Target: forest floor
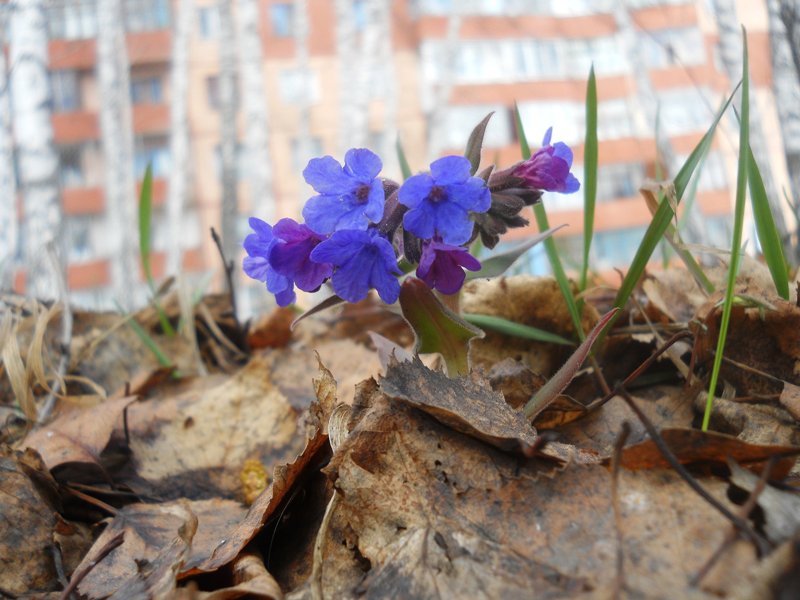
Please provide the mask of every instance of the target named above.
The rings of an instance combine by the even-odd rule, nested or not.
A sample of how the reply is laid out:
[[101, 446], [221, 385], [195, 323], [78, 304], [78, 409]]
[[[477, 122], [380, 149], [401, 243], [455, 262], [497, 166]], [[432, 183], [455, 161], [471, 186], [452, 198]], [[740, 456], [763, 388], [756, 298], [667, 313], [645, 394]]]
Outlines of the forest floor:
[[[704, 297], [682, 270], [648, 274], [628, 308], [563, 395], [529, 424], [519, 409], [568, 358], [571, 348], [489, 333], [471, 346], [472, 376], [451, 380], [440, 370], [435, 357], [412, 358], [413, 334], [399, 315], [370, 300], [309, 318], [290, 329], [295, 313], [282, 308], [242, 326], [233, 317], [228, 296], [205, 296], [192, 309], [174, 293], [163, 298], [162, 307], [178, 334], [165, 335], [153, 306], [127, 319], [116, 314], [65, 311], [24, 298], [4, 297], [3, 368], [0, 398], [0, 596], [55, 598], [616, 598], [800, 598], [800, 480], [795, 462], [800, 449], [800, 306], [772, 295], [769, 276], [757, 263], [746, 263], [736, 292], [754, 302], [734, 309], [722, 370], [724, 388], [714, 402], [709, 433], [700, 430], [720, 314], [716, 297]], [[468, 283], [462, 301], [465, 312], [495, 315], [574, 338], [567, 312], [554, 281], [520, 276]], [[587, 298], [583, 315], [587, 330], [610, 308], [612, 298], [599, 289]], [[45, 412], [44, 424], [29, 426]]]

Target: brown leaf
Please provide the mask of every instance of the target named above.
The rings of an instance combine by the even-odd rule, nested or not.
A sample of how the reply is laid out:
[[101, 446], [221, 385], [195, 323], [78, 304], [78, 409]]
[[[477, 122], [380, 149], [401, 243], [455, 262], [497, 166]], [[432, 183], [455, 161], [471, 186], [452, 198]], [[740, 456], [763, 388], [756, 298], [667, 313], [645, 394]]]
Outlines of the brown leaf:
[[122, 414], [126, 407], [135, 400], [131, 397], [125, 397], [104, 402], [92, 408], [79, 411], [72, 410], [64, 414], [48, 425], [34, 431], [28, 435], [22, 444], [38, 451], [48, 468], [58, 477], [58, 468], [69, 463], [82, 463], [96, 466], [101, 469], [100, 454], [107, 446], [115, 427], [122, 424]]
[[[753, 444], [776, 445], [800, 445], [800, 432], [793, 417], [783, 407], [770, 404], [751, 403], [734, 401], [723, 398], [715, 398], [712, 408], [711, 426], [713, 430], [735, 436], [743, 441]], [[696, 411], [703, 411], [706, 403], [707, 395], [705, 391], [696, 397], [694, 404]]]
[[253, 350], [265, 348], [281, 348], [286, 346], [292, 338], [291, 326], [295, 316], [294, 310], [286, 307], [279, 307], [268, 314], [258, 318], [250, 325], [247, 338], [248, 346]]
[[53, 590], [57, 584], [51, 548], [58, 519], [56, 511], [56, 485], [38, 454], [30, 448], [24, 452], [15, 451], [5, 445], [0, 445], [0, 566], [0, 589], [3, 593], [16, 594]]
[[688, 323], [696, 313], [699, 308], [707, 301], [707, 297], [694, 279], [684, 269], [670, 269], [663, 271], [656, 271], [647, 275], [642, 284], [642, 288], [648, 300], [646, 307], [651, 319], [658, 322]]
[[[208, 558], [244, 516], [246, 510], [239, 504], [230, 500], [215, 499], [198, 501], [181, 500], [159, 504], [132, 504], [121, 509], [103, 532], [83, 561], [82, 566], [91, 561], [99, 550], [120, 531], [124, 531], [124, 542], [107, 556], [98, 567], [94, 568], [79, 586], [79, 590], [93, 598], [101, 598], [132, 586], [132, 590], [151, 589], [154, 585], [173, 587], [180, 571], [187, 571]], [[149, 572], [142, 572], [138, 567], [145, 562], [153, 567]]]
[[[760, 471], [767, 460], [772, 457], [779, 459], [773, 471], [773, 477], [782, 478], [788, 473], [795, 461], [795, 457], [800, 453], [800, 447], [790, 446], [769, 446], [749, 444], [729, 435], [692, 429], [670, 429], [661, 429], [660, 434], [664, 441], [682, 464], [714, 463], [723, 464], [730, 458], [750, 469]], [[648, 439], [623, 450], [620, 461], [621, 466], [630, 469], [652, 469], [667, 468], [669, 464], [658, 449], [652, 440]]]
[[514, 408], [520, 408], [546, 383], [546, 379], [533, 371], [526, 365], [512, 358], [506, 358], [493, 366], [488, 374], [488, 380], [493, 390], [502, 393], [507, 403]]
[[234, 600], [240, 598], [249, 598], [259, 600], [282, 600], [284, 596], [278, 584], [266, 568], [260, 556], [249, 552], [243, 552], [232, 564], [233, 575], [236, 583], [234, 586], [206, 593], [198, 592], [192, 598], [196, 600]]
[[[205, 388], [196, 386], [183, 393], [166, 394], [132, 406], [128, 412], [131, 458], [131, 472], [122, 473], [121, 479], [137, 491], [167, 499], [182, 497], [194, 499], [217, 497], [243, 499], [241, 491], [241, 469], [246, 459], [255, 459], [266, 465], [288, 460], [302, 449], [303, 439], [298, 434], [297, 422], [300, 412], [272, 381], [276, 363], [269, 354], [257, 354], [237, 373], [220, 383]], [[310, 365], [305, 369], [308, 375], [307, 386], [311, 390], [310, 376], [313, 372]]]
[[330, 452], [327, 436], [320, 432], [308, 441], [302, 453], [292, 463], [277, 466], [274, 471], [272, 484], [256, 500], [250, 507], [243, 519], [234, 527], [230, 529], [214, 550], [206, 559], [196, 563], [191, 563], [191, 567], [184, 572], [183, 576], [205, 572], [214, 571], [231, 562], [256, 535], [291, 491], [296, 482], [310, 471], [317, 469], [322, 461], [326, 460]]
[[796, 420], [800, 421], [800, 386], [795, 385], [785, 382], [780, 396], [779, 401]]
[[463, 377], [456, 379], [449, 378], [441, 372], [427, 369], [417, 357], [413, 362], [394, 363], [390, 365], [385, 376], [380, 379], [380, 390], [392, 398], [424, 411], [449, 427], [504, 450], [522, 451], [536, 442], [536, 432], [519, 412], [514, 411], [505, 401], [501, 394], [492, 390], [485, 381]]
[[[793, 303], [770, 297], [765, 299], [777, 310], [760, 310], [756, 308], [733, 307], [725, 348], [725, 358], [767, 374], [767, 377], [723, 360], [720, 376], [733, 385], [738, 396], [779, 394], [782, 390], [782, 381], [800, 385], [800, 308]], [[711, 362], [716, 348], [722, 308], [715, 306], [720, 297], [714, 296], [697, 312], [697, 319], [703, 326], [695, 327], [696, 339], [694, 348], [698, 365]], [[761, 296], [752, 292], [750, 295]]]
[[[326, 469], [341, 497], [324, 539], [322, 585], [326, 597], [522, 598], [537, 597], [610, 597], [616, 571], [615, 522], [611, 505], [609, 472], [601, 466], [575, 466], [548, 478], [553, 469], [536, 459], [522, 460], [453, 431], [424, 414], [377, 394]], [[633, 597], [689, 597], [688, 578], [723, 540], [728, 523], [714, 510], [695, 496], [678, 476], [669, 470], [633, 472], [622, 470], [619, 482], [626, 591]], [[717, 479], [703, 479], [703, 485], [723, 501], [727, 483]], [[742, 563], [730, 562], [728, 567], [746, 572]]]

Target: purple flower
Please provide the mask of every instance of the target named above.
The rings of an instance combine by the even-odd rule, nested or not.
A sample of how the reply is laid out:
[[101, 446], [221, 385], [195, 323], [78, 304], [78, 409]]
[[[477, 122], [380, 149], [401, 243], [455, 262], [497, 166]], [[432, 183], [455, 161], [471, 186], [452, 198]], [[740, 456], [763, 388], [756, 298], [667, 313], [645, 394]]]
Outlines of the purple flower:
[[294, 302], [296, 298], [291, 279], [276, 272], [269, 262], [270, 253], [278, 242], [273, 233], [273, 228], [265, 222], [251, 216], [249, 223], [255, 233], [248, 235], [243, 244], [248, 256], [244, 258], [243, 265], [244, 271], [249, 277], [266, 283], [267, 290], [276, 295], [276, 302], [281, 306], [286, 306]]
[[542, 147], [529, 159], [521, 163], [514, 168], [512, 174], [523, 179], [531, 187], [542, 190], [564, 193], [572, 193], [578, 190], [580, 186], [579, 182], [570, 172], [573, 160], [572, 150], [564, 142], [558, 142], [551, 146], [552, 127], [547, 130], [542, 143]]
[[314, 232], [324, 235], [341, 229], [366, 230], [370, 222], [379, 222], [383, 216], [385, 196], [382, 183], [377, 177], [382, 167], [381, 159], [368, 149], [351, 149], [346, 154], [344, 168], [340, 163], [330, 156], [312, 159], [303, 172], [304, 179], [320, 194], [308, 200], [303, 210], [303, 215], [307, 224]]
[[291, 280], [299, 289], [309, 292], [316, 291], [326, 279], [331, 276], [333, 268], [331, 264], [321, 264], [310, 260], [309, 255], [318, 244], [326, 238], [316, 234], [308, 227], [289, 218], [284, 218], [277, 222], [272, 230], [275, 241], [269, 253], [268, 258], [270, 264], [277, 273]]
[[470, 161], [464, 157], [458, 156], [446, 156], [431, 163], [431, 174], [424, 173], [413, 176], [404, 182], [398, 193], [399, 202], [410, 209], [403, 217], [404, 228], [422, 239], [431, 239], [435, 236], [441, 238], [445, 244], [459, 245], [467, 242], [472, 235], [474, 225], [469, 216], [470, 211], [481, 213], [489, 209], [491, 202], [491, 196], [484, 179], [470, 176]]
[[473, 271], [478, 271], [481, 267], [480, 262], [463, 247], [448, 245], [434, 240], [423, 244], [422, 255], [416, 272], [417, 276], [427, 284], [431, 289], [435, 289], [444, 294], [455, 294], [462, 286], [465, 279], [465, 273], [463, 268]]
[[335, 266], [331, 281], [336, 294], [348, 302], [355, 303], [364, 299], [371, 288], [375, 288], [383, 301], [389, 304], [394, 303], [399, 296], [400, 286], [396, 276], [400, 274], [392, 245], [375, 230], [371, 229], [367, 231], [349, 230], [338, 230], [327, 240], [319, 244], [311, 253], [311, 260], [322, 263], [329, 263]]

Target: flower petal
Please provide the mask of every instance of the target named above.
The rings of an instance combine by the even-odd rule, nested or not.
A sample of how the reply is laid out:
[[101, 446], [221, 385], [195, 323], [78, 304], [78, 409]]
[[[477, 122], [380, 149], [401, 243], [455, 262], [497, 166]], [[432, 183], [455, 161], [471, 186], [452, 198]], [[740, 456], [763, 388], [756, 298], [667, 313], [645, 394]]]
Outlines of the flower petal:
[[402, 204], [412, 209], [420, 205], [428, 196], [433, 188], [434, 182], [430, 175], [422, 173], [408, 178], [400, 187], [398, 193], [398, 201]]
[[310, 185], [320, 194], [340, 194], [348, 192], [352, 184], [351, 179], [344, 173], [341, 164], [329, 155], [323, 157], [311, 159], [303, 172], [303, 176], [306, 182]]
[[380, 261], [376, 261], [373, 266], [370, 278], [370, 283], [377, 291], [380, 298], [387, 304], [392, 304], [397, 301], [400, 291], [400, 285], [398, 279], [393, 275], [388, 273]]
[[450, 201], [460, 206], [462, 209], [475, 212], [487, 212], [491, 206], [491, 194], [483, 179], [475, 177], [470, 177], [465, 182], [457, 184], [452, 184], [447, 187], [448, 197]]
[[472, 235], [474, 224], [470, 219], [468, 213], [458, 205], [451, 202], [438, 204], [435, 209], [435, 220], [436, 232], [442, 239], [444, 243], [457, 246], [467, 242]]
[[364, 210], [364, 214], [370, 222], [376, 223], [380, 221], [383, 217], [386, 200], [383, 184], [380, 180], [376, 179], [371, 184], [368, 199]]
[[268, 270], [271, 268], [266, 256], [246, 256], [243, 261], [243, 269], [246, 275], [258, 281], [266, 282]]
[[322, 242], [311, 252], [310, 257], [312, 261], [319, 263], [328, 263], [339, 266], [345, 263], [356, 254], [360, 252], [364, 245], [370, 242], [369, 234], [365, 231], [340, 230], [334, 233], [329, 239]]
[[[308, 227], [317, 233], [323, 235], [331, 233], [335, 230], [339, 221], [343, 215], [348, 211], [350, 207], [340, 200], [339, 196], [331, 195], [319, 195], [309, 199], [304, 206], [302, 213]], [[367, 225], [366, 220], [364, 222], [364, 229]]]
[[436, 220], [434, 210], [427, 202], [418, 207], [410, 210], [403, 215], [403, 225], [405, 229], [422, 239], [429, 239], [433, 237], [435, 230]]
[[350, 149], [345, 156], [345, 173], [352, 175], [358, 181], [362, 183], [366, 183], [370, 182], [377, 177], [382, 168], [382, 163], [379, 157], [374, 153], [368, 149], [359, 148], [357, 149]]
[[470, 170], [471, 166], [469, 160], [462, 156], [453, 155], [443, 157], [430, 164], [431, 176], [437, 185], [446, 185], [456, 183], [462, 183], [470, 177]]
[[349, 302], [355, 303], [360, 301], [367, 297], [370, 287], [369, 281], [372, 266], [366, 255], [370, 252], [365, 252], [353, 257], [346, 263], [335, 270], [331, 280], [334, 290], [340, 297]]

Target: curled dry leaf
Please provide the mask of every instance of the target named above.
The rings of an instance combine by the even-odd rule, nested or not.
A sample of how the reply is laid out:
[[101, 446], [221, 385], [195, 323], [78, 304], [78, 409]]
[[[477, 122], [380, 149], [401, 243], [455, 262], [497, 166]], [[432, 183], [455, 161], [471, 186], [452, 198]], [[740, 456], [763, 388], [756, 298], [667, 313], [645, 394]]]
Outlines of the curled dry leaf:
[[[778, 478], [784, 477], [792, 467], [800, 450], [798, 446], [769, 446], [750, 444], [728, 435], [715, 432], [704, 432], [693, 429], [666, 428], [660, 431], [661, 437], [682, 464], [726, 464], [727, 459], [731, 459], [757, 472], [763, 469], [765, 462], [771, 458], [778, 459], [771, 475]], [[629, 469], [651, 469], [668, 468], [668, 463], [652, 440], [648, 439], [623, 450], [620, 460], [620, 465]]]
[[[772, 543], [778, 544], [797, 537], [800, 533], [800, 498], [797, 494], [780, 490], [770, 485], [766, 486], [757, 497], [757, 504], [764, 510], [764, 531]], [[727, 462], [731, 472], [731, 482], [748, 492], [752, 493], [759, 481], [759, 477], [750, 471], [739, 466], [734, 460], [729, 458]]]
[[[714, 399], [711, 418], [711, 429], [735, 436], [743, 441], [753, 444], [778, 445], [800, 445], [800, 429], [797, 428], [795, 420], [784, 407], [768, 403], [757, 403], [739, 402], [721, 397]], [[707, 392], [703, 391], [694, 399], [695, 410], [702, 411], [706, 402]]]
[[53, 422], [30, 433], [22, 444], [39, 452], [48, 468], [59, 478], [59, 471], [65, 470], [68, 464], [90, 465], [102, 469], [100, 455], [108, 444], [114, 429], [122, 425], [122, 413], [135, 399], [131, 397], [123, 397], [104, 402], [92, 408], [81, 410], [71, 410], [60, 416]]
[[248, 598], [256, 600], [283, 600], [283, 595], [279, 585], [266, 569], [262, 559], [258, 554], [250, 552], [244, 552], [232, 563], [232, 568], [235, 585], [231, 587], [221, 589], [210, 592], [197, 592], [192, 596], [192, 600], [235, 600], [241, 598]]
[[424, 411], [449, 427], [504, 450], [523, 451], [536, 442], [536, 432], [519, 412], [513, 410], [499, 393], [492, 390], [488, 383], [477, 378], [462, 377], [457, 379], [449, 378], [441, 372], [429, 369], [416, 357], [412, 362], [395, 362], [388, 367], [386, 375], [380, 379], [380, 390], [388, 396]]
[[642, 284], [642, 288], [647, 298], [646, 309], [651, 320], [663, 323], [688, 323], [707, 300], [707, 296], [696, 282], [686, 271], [678, 269], [670, 269], [662, 271], [656, 271], [647, 275]]
[[258, 318], [250, 325], [247, 336], [248, 346], [253, 350], [265, 348], [281, 348], [287, 346], [292, 337], [291, 327], [295, 317], [294, 311], [287, 307], [279, 307], [268, 314]]
[[[800, 308], [796, 304], [775, 298], [768, 298], [776, 310], [736, 307], [732, 310], [725, 348], [725, 358], [735, 361], [738, 365], [723, 361], [720, 376], [733, 385], [738, 396], [780, 394], [783, 381], [800, 386]], [[698, 365], [711, 362], [716, 348], [722, 308], [716, 306], [719, 296], [714, 296], [697, 312], [697, 320], [703, 325], [695, 327], [696, 339], [694, 348]]]
[[[602, 466], [575, 466], [554, 474], [551, 464], [535, 459], [525, 461], [452, 430], [419, 411], [391, 400], [375, 389], [369, 405], [326, 470], [340, 494], [324, 540], [321, 582], [325, 597], [514, 598], [543, 597], [609, 597], [616, 573], [615, 525], [610, 492], [610, 473]], [[626, 589], [636, 597], [689, 597], [688, 578], [724, 538], [727, 523], [715, 510], [700, 502], [675, 473], [667, 471], [622, 472], [619, 482]], [[717, 497], [724, 497], [725, 481], [709, 479], [703, 482]], [[746, 572], [742, 563], [727, 563]], [[295, 597], [309, 597], [302, 589]]]
[[56, 510], [58, 501], [57, 487], [38, 454], [30, 449], [23, 452], [15, 451], [5, 445], [0, 445], [0, 566], [0, 591], [9, 594], [24, 594], [34, 592], [44, 592], [54, 589], [57, 584], [51, 548], [58, 521]]
[[795, 420], [800, 421], [800, 386], [794, 385], [789, 383], [785, 383], [779, 399], [780, 402], [792, 416]]

